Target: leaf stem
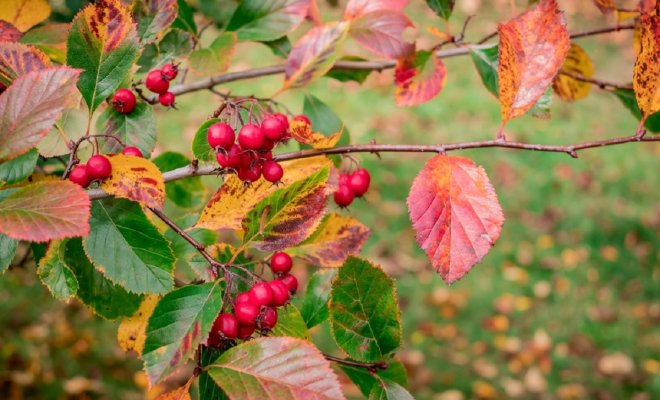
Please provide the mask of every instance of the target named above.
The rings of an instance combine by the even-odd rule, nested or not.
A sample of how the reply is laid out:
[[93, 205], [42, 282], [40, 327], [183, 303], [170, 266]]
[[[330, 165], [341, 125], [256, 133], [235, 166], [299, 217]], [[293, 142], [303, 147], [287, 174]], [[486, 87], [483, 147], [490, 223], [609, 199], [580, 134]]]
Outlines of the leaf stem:
[[326, 354], [324, 356], [327, 360], [335, 362], [339, 364], [361, 368], [366, 369], [375, 374], [378, 370], [384, 370], [388, 368], [388, 364], [385, 362], [375, 362], [369, 363], [350, 360], [341, 358]]

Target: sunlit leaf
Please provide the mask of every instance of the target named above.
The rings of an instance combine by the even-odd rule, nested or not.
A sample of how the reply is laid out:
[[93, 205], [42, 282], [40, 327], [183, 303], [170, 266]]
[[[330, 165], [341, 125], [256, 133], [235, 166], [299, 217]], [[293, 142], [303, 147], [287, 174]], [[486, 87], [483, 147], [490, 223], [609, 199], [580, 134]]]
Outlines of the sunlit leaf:
[[165, 186], [161, 171], [158, 168], [154, 163], [141, 157], [127, 156], [120, 154], [107, 156], [112, 166], [112, 172], [109, 178], [103, 180], [99, 187], [108, 193], [116, 197], [124, 198], [136, 201], [148, 207], [159, 209], [163, 206], [165, 199]]
[[51, 8], [47, 0], [3, 0], [0, 10], [0, 19], [8, 22], [12, 24], [21, 31], [25, 31], [33, 26], [49, 17], [51, 12]]

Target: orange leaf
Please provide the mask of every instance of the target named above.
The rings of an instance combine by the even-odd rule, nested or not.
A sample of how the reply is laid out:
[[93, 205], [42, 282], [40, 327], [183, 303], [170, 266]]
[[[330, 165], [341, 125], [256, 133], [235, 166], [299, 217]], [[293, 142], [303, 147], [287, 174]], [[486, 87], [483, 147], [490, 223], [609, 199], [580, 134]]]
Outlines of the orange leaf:
[[325, 149], [334, 147], [340, 139], [343, 131], [343, 127], [337, 132], [330, 136], [326, 136], [319, 132], [313, 132], [310, 124], [308, 124], [304, 121], [300, 120], [292, 120], [289, 129], [292, 137], [301, 144], [307, 144], [316, 149]]
[[412, 60], [405, 58], [398, 61], [395, 71], [396, 97], [397, 106], [410, 106], [424, 103], [430, 100], [439, 94], [443, 87], [446, 80], [447, 71], [443, 62], [434, 52], [425, 51], [421, 51], [416, 53]]
[[51, 8], [47, 0], [2, 0], [2, 6], [0, 6], [0, 19], [8, 22], [12, 24], [19, 30], [24, 32], [33, 26], [47, 18], [51, 12]]
[[640, 52], [634, 67], [633, 82], [634, 89], [639, 107], [643, 115], [644, 120], [650, 115], [656, 112], [660, 111], [660, 61], [660, 19], [660, 3], [656, 3], [655, 15], [648, 13], [642, 14], [640, 28], [641, 35]]
[[[565, 101], [575, 101], [587, 97], [591, 89], [590, 83], [577, 80], [571, 77], [560, 73], [554, 79], [552, 85], [554, 91]], [[561, 70], [583, 76], [589, 78], [593, 77], [594, 73], [594, 65], [589, 55], [585, 52], [583, 48], [573, 42]]]
[[161, 394], [153, 400], [191, 400], [191, 397], [189, 393], [189, 389], [194, 379], [190, 378], [187, 383], [183, 386], [168, 392]]
[[446, 282], [452, 283], [461, 278], [477, 263], [481, 261], [499, 237], [504, 219], [500, 205], [495, 192], [483, 168], [477, 166], [468, 158], [443, 156], [439, 155], [429, 160], [413, 182], [407, 201], [410, 217], [416, 233], [417, 242], [426, 253], [432, 264]]
[[498, 76], [499, 84], [499, 94], [503, 123], [523, 114], [533, 107], [536, 102], [543, 94], [562, 65], [567, 54], [570, 44], [569, 35], [563, 15], [558, 9], [556, 0], [541, 0], [537, 5], [527, 12], [498, 27], [500, 40]]
[[112, 171], [111, 176], [100, 184], [100, 188], [113, 196], [127, 199], [139, 202], [144, 205], [152, 208], [161, 209], [164, 203], [165, 197], [165, 186], [162, 174], [158, 167], [150, 161], [140, 157], [120, 155], [107, 156], [112, 166]]
[[15, 42], [2, 42], [0, 45], [0, 81], [6, 85], [10, 84], [16, 78], [29, 72], [43, 69], [51, 66], [51, 61], [45, 54], [36, 48]]

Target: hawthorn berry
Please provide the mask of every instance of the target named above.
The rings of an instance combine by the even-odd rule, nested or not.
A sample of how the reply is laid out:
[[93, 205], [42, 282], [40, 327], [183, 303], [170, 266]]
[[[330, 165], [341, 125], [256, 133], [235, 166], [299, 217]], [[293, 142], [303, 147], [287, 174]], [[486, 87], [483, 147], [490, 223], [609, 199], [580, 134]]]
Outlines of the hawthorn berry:
[[270, 267], [273, 273], [278, 273], [283, 274], [288, 273], [291, 269], [293, 264], [291, 257], [287, 253], [283, 252], [277, 252], [273, 254], [270, 260]]
[[89, 158], [86, 165], [86, 169], [88, 177], [92, 180], [97, 179], [105, 179], [109, 177], [112, 171], [112, 167], [110, 162], [105, 156], [96, 154]]
[[289, 125], [288, 117], [285, 114], [281, 113], [276, 113], [272, 116], [280, 120], [285, 129], [285, 134], [288, 129]]
[[257, 321], [257, 325], [260, 329], [264, 330], [268, 330], [272, 329], [276, 325], [278, 318], [278, 314], [276, 309], [272, 307], [268, 307], [263, 309]]
[[259, 163], [255, 163], [248, 167], [241, 167], [238, 172], [238, 176], [242, 181], [247, 182], [256, 182], [260, 178], [262, 171], [261, 165]]
[[287, 274], [277, 279], [279, 279], [288, 288], [291, 293], [295, 293], [297, 291], [298, 287], [298, 282], [297, 278], [293, 275], [289, 274]]
[[164, 65], [161, 69], [162, 75], [169, 81], [173, 80], [177, 77], [178, 71], [178, 66], [174, 64], [170, 63]]
[[255, 325], [253, 324], [240, 324], [238, 330], [238, 338], [243, 340], [247, 339], [254, 333], [255, 329]]
[[364, 195], [368, 190], [370, 183], [370, 175], [365, 169], [361, 168], [349, 176], [348, 185], [353, 192], [356, 197], [360, 197]]
[[249, 302], [244, 302], [240, 303], [237, 303], [234, 308], [234, 314], [236, 318], [241, 325], [250, 325], [254, 324], [259, 313], [259, 308], [256, 304]]
[[219, 165], [223, 168], [237, 168], [240, 166], [241, 158], [241, 150], [238, 145], [234, 144], [228, 151], [219, 151], [216, 156], [217, 161]]
[[237, 305], [241, 303], [250, 303], [250, 304], [254, 303], [254, 300], [250, 292], [243, 292], [239, 294], [238, 294], [235, 299], [235, 305]]
[[283, 170], [280, 164], [275, 161], [265, 161], [262, 172], [265, 179], [270, 182], [275, 183], [279, 182], [283, 176]]
[[123, 149], [122, 154], [127, 156], [142, 157], [143, 157], [143, 155], [141, 151], [136, 147], [132, 146], [128, 146]]
[[350, 175], [345, 173], [340, 173], [338, 181], [340, 186], [343, 185], [348, 185], [349, 181]]
[[258, 162], [258, 157], [256, 152], [249, 150], [245, 151], [241, 151], [240, 156], [240, 167], [244, 168], [248, 168], [253, 165], [257, 160]]
[[259, 153], [260, 160], [261, 159], [265, 161], [271, 161], [273, 157], [272, 151], [268, 150], [264, 150], [262, 149]]
[[131, 90], [124, 88], [119, 88], [114, 94], [112, 102], [113, 108], [118, 112], [122, 114], [127, 114], [131, 113], [134, 109], [136, 104], [136, 98], [134, 94]]
[[262, 147], [264, 140], [264, 134], [262, 130], [258, 125], [252, 124], [246, 124], [240, 129], [238, 136], [238, 141], [241, 146], [241, 148], [246, 149], [258, 150]]
[[253, 300], [253, 304], [254, 304], [260, 307], [261, 306], [269, 305], [273, 300], [273, 293], [270, 285], [264, 282], [257, 282], [250, 290]]
[[234, 146], [235, 137], [235, 133], [232, 127], [224, 122], [219, 122], [212, 125], [208, 128], [207, 135], [207, 139], [208, 143], [211, 148], [222, 148], [228, 151]]
[[292, 119], [294, 120], [292, 121], [303, 121], [307, 123], [307, 124], [311, 126], [311, 122], [309, 118], [305, 115], [301, 114], [302, 115], [298, 115]]
[[86, 188], [90, 184], [91, 180], [87, 174], [86, 164], [79, 164], [72, 169], [69, 174], [69, 180], [81, 186], [81, 187]]
[[264, 139], [263, 143], [261, 147], [261, 150], [265, 150], [268, 151], [272, 150], [275, 146], [275, 142], [270, 139], [266, 137], [264, 137]]
[[236, 338], [238, 334], [239, 324], [235, 316], [231, 314], [227, 313], [222, 313], [218, 315], [213, 324], [211, 332], [211, 335], [221, 338], [232, 339]]
[[171, 92], [167, 92], [159, 94], [159, 100], [160, 104], [166, 107], [173, 107], [175, 102], [175, 95]]
[[271, 305], [277, 307], [285, 305], [289, 301], [290, 295], [288, 287], [280, 280], [272, 280], [269, 284], [273, 293], [273, 299]]
[[170, 86], [169, 82], [163, 75], [162, 71], [159, 69], [155, 69], [148, 73], [145, 79], [145, 84], [147, 88], [151, 91], [155, 93], [162, 94], [167, 92]]
[[343, 208], [349, 206], [352, 202], [354, 198], [354, 193], [348, 185], [344, 185], [340, 184], [338, 190], [334, 194], [334, 201], [338, 206]]
[[273, 141], [277, 141], [281, 139], [286, 133], [286, 126], [282, 123], [281, 119], [275, 116], [269, 116], [264, 118], [261, 124], [261, 128], [266, 138], [267, 138]]

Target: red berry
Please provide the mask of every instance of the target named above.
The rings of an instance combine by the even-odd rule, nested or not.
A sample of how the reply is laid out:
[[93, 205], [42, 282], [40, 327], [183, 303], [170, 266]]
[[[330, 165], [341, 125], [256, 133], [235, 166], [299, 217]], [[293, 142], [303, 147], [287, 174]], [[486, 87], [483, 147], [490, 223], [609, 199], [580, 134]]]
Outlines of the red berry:
[[256, 182], [260, 178], [262, 170], [260, 163], [254, 163], [249, 167], [241, 167], [238, 172], [239, 179], [245, 182]]
[[254, 164], [257, 160], [258, 159], [257, 155], [258, 154], [253, 151], [250, 150], [246, 151], [241, 151], [240, 156], [240, 167], [244, 168], [248, 168]]
[[160, 104], [166, 107], [170, 107], [174, 105], [175, 99], [175, 95], [171, 92], [166, 92], [159, 95], [159, 100]]
[[[360, 197], [365, 194], [368, 190], [370, 183], [370, 177], [368, 172], [364, 169], [360, 169], [349, 176], [348, 185], [353, 192], [356, 197]], [[359, 171], [365, 171], [363, 172], [357, 172]]]
[[278, 319], [278, 314], [276, 309], [271, 307], [266, 307], [261, 313], [258, 319], [257, 324], [258, 327], [263, 330], [269, 330], [273, 328], [276, 324]]
[[302, 115], [302, 114], [293, 118], [293, 121], [303, 121], [307, 123], [307, 124], [311, 126], [311, 122], [309, 118], [305, 115]]
[[297, 279], [294, 275], [288, 274], [285, 275], [279, 278], [289, 290], [291, 293], [295, 293], [297, 291], [298, 285], [298, 281]]
[[123, 149], [122, 154], [127, 156], [142, 157], [143, 157], [143, 155], [140, 150], [136, 147], [132, 146], [128, 146]]
[[227, 152], [221, 150], [217, 152], [216, 158], [219, 165], [223, 168], [237, 168], [240, 166], [241, 158], [240, 154], [241, 150], [238, 145], [234, 144]]
[[253, 304], [259, 306], [263, 306], [268, 305], [272, 302], [273, 298], [273, 294], [269, 284], [262, 282], [258, 282], [251, 288], [250, 292], [254, 300]]
[[234, 314], [236, 318], [241, 325], [249, 325], [254, 324], [259, 313], [259, 308], [256, 304], [252, 303], [244, 303], [237, 303], [234, 308]]
[[176, 78], [178, 73], [178, 66], [171, 63], [168, 63], [163, 66], [161, 70], [162, 74], [165, 78], [166, 79], [170, 81]]
[[281, 113], [276, 113], [272, 115], [279, 120], [285, 128], [285, 134], [288, 129], [289, 125], [288, 117], [285, 114]]
[[349, 206], [352, 202], [354, 198], [354, 193], [348, 185], [341, 185], [340, 183], [338, 190], [334, 194], [334, 201], [338, 206], [343, 208]]
[[133, 111], [135, 107], [136, 103], [136, 98], [134, 94], [130, 89], [122, 88], [117, 90], [114, 94], [112, 102], [113, 108], [118, 112], [123, 114], [127, 114]]
[[79, 164], [70, 171], [68, 179], [74, 183], [78, 184], [84, 188], [88, 186], [91, 180], [88, 176], [87, 171], [85, 164]]
[[238, 338], [244, 340], [248, 338], [254, 333], [255, 329], [255, 325], [253, 324], [241, 324], [240, 326], [239, 324], [238, 334]]
[[212, 125], [208, 128], [207, 135], [207, 140], [210, 147], [214, 148], [223, 148], [228, 151], [234, 146], [235, 137], [235, 133], [232, 127], [224, 122], [219, 122]]
[[266, 137], [264, 137], [264, 140], [261, 149], [262, 150], [270, 151], [271, 150], [275, 147], [275, 142], [270, 139]]
[[105, 156], [101, 155], [94, 155], [87, 161], [86, 168], [88, 177], [93, 180], [96, 179], [105, 179], [109, 177], [111, 173], [112, 167], [109, 161]]
[[233, 339], [237, 337], [238, 333], [239, 325], [237, 320], [235, 316], [231, 314], [227, 313], [222, 313], [218, 315], [213, 324], [211, 332], [211, 337], [215, 336], [220, 338]]
[[273, 255], [270, 261], [270, 267], [273, 273], [287, 273], [291, 270], [292, 266], [292, 260], [290, 256], [286, 253], [282, 252], [277, 252], [273, 254]]
[[241, 146], [241, 148], [246, 149], [258, 150], [262, 147], [264, 139], [264, 135], [261, 129], [258, 125], [250, 124], [246, 124], [240, 129], [238, 136], [238, 141]]
[[269, 284], [273, 293], [273, 300], [271, 305], [277, 307], [285, 305], [289, 301], [290, 295], [288, 287], [280, 280], [272, 280]]
[[235, 305], [237, 305], [241, 303], [248, 303], [253, 304], [254, 300], [250, 292], [249, 291], [247, 292], [243, 292], [237, 295], [235, 299]]
[[275, 183], [280, 181], [283, 175], [283, 170], [280, 164], [275, 161], [265, 161], [263, 169], [263, 175], [266, 180], [270, 182]]
[[163, 75], [161, 69], [155, 69], [148, 73], [145, 79], [145, 84], [147, 88], [151, 91], [155, 93], [162, 94], [167, 92], [170, 86], [169, 82]]
[[273, 156], [272, 151], [270, 151], [270, 150], [266, 151], [263, 150], [259, 152], [259, 158], [265, 161], [269, 161], [272, 160]]
[[286, 126], [282, 123], [281, 119], [274, 116], [269, 116], [263, 119], [261, 124], [261, 128], [265, 136], [273, 141], [277, 141], [281, 139], [286, 133]]

